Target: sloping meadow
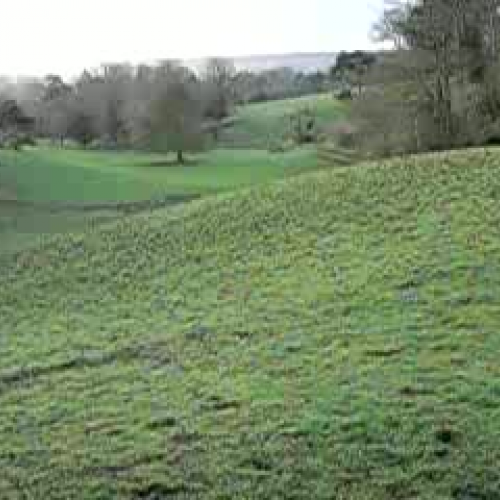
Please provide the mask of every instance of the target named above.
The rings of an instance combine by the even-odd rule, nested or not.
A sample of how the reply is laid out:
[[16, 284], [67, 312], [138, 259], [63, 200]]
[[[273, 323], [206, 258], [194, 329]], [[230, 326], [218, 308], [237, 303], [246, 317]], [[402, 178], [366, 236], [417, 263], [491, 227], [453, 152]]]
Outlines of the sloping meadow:
[[474, 151], [401, 160], [315, 174], [134, 217], [79, 235], [65, 236], [7, 260], [1, 267], [0, 310], [0, 498], [90, 499], [253, 498], [359, 498], [498, 499], [500, 495], [500, 305], [500, 159], [494, 152]]

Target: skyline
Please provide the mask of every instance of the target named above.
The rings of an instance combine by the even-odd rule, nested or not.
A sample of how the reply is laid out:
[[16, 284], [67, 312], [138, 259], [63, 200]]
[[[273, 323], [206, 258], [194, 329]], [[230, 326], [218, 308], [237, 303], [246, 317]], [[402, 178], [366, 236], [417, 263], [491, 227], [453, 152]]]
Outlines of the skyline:
[[337, 52], [343, 50], [368, 49], [374, 47], [369, 37], [370, 28], [382, 10], [383, 0], [352, 0], [348, 3], [335, 6], [331, 0], [309, 0], [306, 8], [301, 1], [281, 0], [219, 0], [209, 3], [205, 0], [144, 0], [140, 2], [119, 0], [87, 0], [80, 10], [63, 0], [50, 0], [34, 5], [28, 0], [4, 0], [3, 17], [8, 20], [0, 33], [0, 74], [13, 77], [24, 76], [43, 76], [49, 73], [57, 73], [67, 77], [75, 77], [85, 69], [91, 69], [107, 63], [150, 63], [164, 59], [196, 59], [214, 56], [232, 57], [320, 52]]

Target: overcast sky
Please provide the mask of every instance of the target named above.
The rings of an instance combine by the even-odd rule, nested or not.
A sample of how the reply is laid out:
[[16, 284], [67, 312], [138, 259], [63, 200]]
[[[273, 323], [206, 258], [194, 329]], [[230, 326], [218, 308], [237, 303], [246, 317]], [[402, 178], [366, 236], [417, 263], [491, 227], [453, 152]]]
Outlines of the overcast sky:
[[151, 62], [159, 59], [203, 57], [210, 55], [223, 55], [227, 56], [318, 51], [334, 51], [370, 47], [369, 34], [370, 26], [380, 13], [382, 0], [1, 0], [2, 26], [0, 30], [0, 74], [41, 76], [49, 72], [56, 72], [68, 77], [78, 75], [84, 67], [94, 67], [104, 62]]

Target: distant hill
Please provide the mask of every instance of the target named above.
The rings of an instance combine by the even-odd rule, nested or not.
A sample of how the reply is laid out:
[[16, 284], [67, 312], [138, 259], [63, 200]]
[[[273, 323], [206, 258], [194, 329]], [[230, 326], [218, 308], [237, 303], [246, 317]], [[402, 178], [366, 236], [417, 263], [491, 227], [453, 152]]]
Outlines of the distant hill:
[[[275, 55], [264, 55], [246, 56], [233, 58], [236, 68], [240, 71], [262, 72], [263, 71], [287, 67], [299, 72], [312, 73], [319, 71], [327, 71], [336, 61], [337, 54], [332, 52], [327, 52], [323, 53], [298, 53]], [[206, 59], [192, 59], [184, 62], [189, 66], [198, 71], [203, 65]]]

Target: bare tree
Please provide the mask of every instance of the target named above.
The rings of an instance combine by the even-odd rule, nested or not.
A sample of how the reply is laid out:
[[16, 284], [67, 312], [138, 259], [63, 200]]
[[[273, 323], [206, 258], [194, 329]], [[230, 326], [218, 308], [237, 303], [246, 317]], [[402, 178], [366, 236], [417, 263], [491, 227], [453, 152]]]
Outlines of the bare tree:
[[221, 120], [229, 116], [234, 100], [234, 79], [236, 72], [233, 62], [227, 59], [221, 58], [212, 58], [207, 61], [203, 74], [203, 78], [206, 88], [206, 112], [207, 116], [216, 120]]
[[169, 63], [160, 68], [153, 83], [154, 95], [149, 103], [146, 121], [145, 140], [147, 147], [156, 151], [175, 152], [177, 156], [177, 161], [181, 164], [185, 162], [185, 153], [199, 151], [203, 148], [202, 104], [194, 75], [182, 67]]
[[74, 88], [69, 85], [58, 75], [48, 75], [44, 80], [44, 90], [42, 94], [38, 118], [39, 131], [44, 135], [51, 137], [53, 141], [59, 140], [62, 146], [67, 135], [69, 111], [69, 101]]
[[98, 70], [93, 72], [85, 71], [77, 81], [75, 85], [76, 92], [86, 108], [86, 114], [92, 118], [99, 134], [105, 144], [115, 146], [122, 141], [126, 140], [128, 132], [127, 127], [126, 112], [127, 102], [131, 97], [131, 89], [134, 77], [133, 69], [127, 65], [104, 65]]
[[[376, 26], [375, 33], [379, 40], [392, 42], [394, 50], [381, 58], [375, 69], [379, 78], [379, 87], [372, 97], [386, 103], [385, 109], [381, 109], [365, 100], [365, 111], [358, 106], [358, 113], [365, 125], [377, 122], [376, 113], [384, 113], [387, 125], [372, 129], [373, 134], [402, 139], [401, 131], [405, 132], [406, 138], [392, 149], [398, 150], [403, 142], [410, 150], [440, 149], [484, 141], [489, 122], [497, 120], [500, 116], [500, 94], [493, 82], [498, 80], [492, 76], [498, 71], [498, 54], [499, 0], [418, 0], [410, 2], [394, 0], [387, 3], [387, 7], [380, 23]], [[392, 134], [391, 129], [395, 123], [406, 125], [396, 134]], [[489, 109], [490, 117], [480, 109], [486, 105]], [[371, 119], [365, 120], [370, 113]]]
[[14, 99], [4, 98], [0, 98], [0, 145], [13, 148], [19, 151], [23, 145], [33, 143], [32, 133], [33, 134], [35, 120], [31, 117], [27, 116], [23, 110]]

